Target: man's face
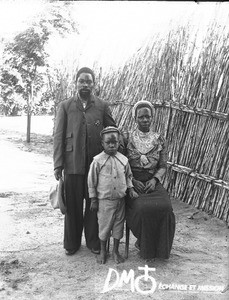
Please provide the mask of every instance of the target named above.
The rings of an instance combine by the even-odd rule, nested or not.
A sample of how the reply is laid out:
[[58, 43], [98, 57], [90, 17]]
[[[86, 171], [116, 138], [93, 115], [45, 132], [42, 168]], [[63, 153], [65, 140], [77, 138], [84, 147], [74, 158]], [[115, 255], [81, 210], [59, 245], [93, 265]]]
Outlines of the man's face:
[[144, 132], [150, 131], [149, 130], [152, 120], [151, 111], [149, 108], [143, 107], [144, 108], [139, 108], [137, 111], [136, 119], [138, 126], [139, 130], [140, 130]]
[[102, 145], [104, 149], [105, 153], [112, 156], [116, 154], [119, 146], [119, 134], [115, 132], [110, 132], [112, 133], [107, 133], [103, 134]]
[[78, 78], [76, 83], [76, 87], [79, 94], [83, 99], [88, 99], [90, 97], [92, 90], [94, 86], [93, 78], [91, 74], [89, 73], [81, 73]]

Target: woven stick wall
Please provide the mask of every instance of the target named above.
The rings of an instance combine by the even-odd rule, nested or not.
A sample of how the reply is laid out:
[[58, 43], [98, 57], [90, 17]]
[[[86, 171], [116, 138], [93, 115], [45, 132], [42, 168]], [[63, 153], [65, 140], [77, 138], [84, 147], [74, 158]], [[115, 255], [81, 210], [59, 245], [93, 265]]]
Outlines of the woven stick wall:
[[156, 112], [153, 118], [153, 128], [163, 134], [168, 143], [168, 169], [164, 184], [172, 196], [218, 217], [229, 223], [229, 44], [229, 31], [213, 23], [202, 41], [198, 41], [198, 33], [191, 34], [187, 27], [180, 27], [175, 30], [170, 31], [166, 38], [155, 37], [118, 71], [108, 73], [102, 81], [101, 97], [110, 102], [113, 115], [119, 127], [131, 130], [135, 124], [131, 116], [133, 104], [142, 99], [151, 101], [154, 105]]

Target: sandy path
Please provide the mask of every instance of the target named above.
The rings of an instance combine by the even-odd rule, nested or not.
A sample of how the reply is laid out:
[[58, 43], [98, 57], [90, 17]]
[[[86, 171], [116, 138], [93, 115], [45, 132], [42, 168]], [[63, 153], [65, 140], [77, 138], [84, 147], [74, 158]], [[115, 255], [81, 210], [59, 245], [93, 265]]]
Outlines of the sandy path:
[[0, 149], [0, 163], [1, 167], [0, 178], [0, 193], [9, 192], [15, 192], [19, 193], [37, 191], [41, 189], [48, 190], [50, 187], [50, 178], [48, 181], [47, 178], [52, 176], [52, 159], [43, 155], [36, 154], [29, 152], [22, 151], [15, 145], [10, 142], [0, 139], [1, 146]]

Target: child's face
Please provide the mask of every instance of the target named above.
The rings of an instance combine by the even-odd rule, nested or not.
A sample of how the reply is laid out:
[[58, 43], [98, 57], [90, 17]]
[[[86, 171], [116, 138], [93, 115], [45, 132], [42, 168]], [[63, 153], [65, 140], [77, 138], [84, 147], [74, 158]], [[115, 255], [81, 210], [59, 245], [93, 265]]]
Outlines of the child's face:
[[104, 149], [105, 153], [106, 153], [111, 156], [116, 154], [119, 146], [119, 134], [115, 132], [110, 132], [112, 133], [107, 133], [103, 134], [102, 145]]

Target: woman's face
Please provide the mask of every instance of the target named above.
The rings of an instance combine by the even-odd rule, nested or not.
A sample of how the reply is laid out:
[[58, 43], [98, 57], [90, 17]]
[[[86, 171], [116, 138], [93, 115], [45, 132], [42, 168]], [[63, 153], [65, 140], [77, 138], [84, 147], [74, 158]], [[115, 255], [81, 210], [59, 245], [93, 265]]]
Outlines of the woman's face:
[[149, 108], [143, 107], [138, 109], [137, 108], [136, 120], [138, 125], [138, 129], [143, 132], [148, 132], [151, 124], [152, 120], [151, 110]]

